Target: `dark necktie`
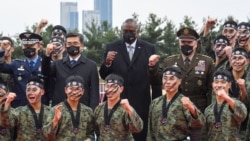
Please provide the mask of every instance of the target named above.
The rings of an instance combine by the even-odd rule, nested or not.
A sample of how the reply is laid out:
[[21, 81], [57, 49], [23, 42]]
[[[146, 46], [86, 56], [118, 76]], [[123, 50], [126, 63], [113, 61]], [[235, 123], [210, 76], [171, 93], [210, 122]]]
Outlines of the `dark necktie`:
[[29, 64], [30, 69], [33, 69], [34, 67], [34, 61], [30, 61]]
[[74, 65], [76, 62], [76, 60], [72, 60], [70, 61], [71, 65]]
[[190, 63], [190, 59], [187, 57], [184, 62], [185, 67], [188, 68], [189, 68]]
[[133, 46], [128, 46], [128, 51], [130, 60], [132, 60], [134, 51]]

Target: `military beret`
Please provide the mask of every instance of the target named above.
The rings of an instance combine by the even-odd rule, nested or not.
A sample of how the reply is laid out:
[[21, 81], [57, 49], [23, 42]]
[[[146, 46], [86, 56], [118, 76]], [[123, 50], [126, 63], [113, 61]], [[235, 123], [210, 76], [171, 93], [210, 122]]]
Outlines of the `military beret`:
[[246, 29], [250, 31], [250, 24], [246, 22], [242, 22], [238, 24], [237, 29]]
[[228, 27], [230, 27], [236, 29], [237, 27], [237, 23], [235, 21], [231, 20], [228, 20], [230, 21], [226, 21], [223, 25], [223, 28]]
[[222, 79], [226, 81], [231, 82], [233, 79], [232, 74], [227, 70], [223, 69], [219, 69], [215, 71], [213, 75], [213, 80], [220, 79]]
[[52, 33], [55, 32], [63, 33], [65, 36], [67, 32], [66, 30], [63, 26], [59, 25], [57, 25], [52, 28]]
[[112, 73], [108, 75], [105, 79], [105, 83], [114, 83], [119, 85], [122, 86], [124, 85], [124, 79], [119, 75]]
[[0, 41], [7, 40], [11, 43], [11, 47], [13, 47], [14, 44], [12, 39], [10, 37], [4, 36], [0, 38]]
[[84, 81], [82, 77], [78, 75], [73, 75], [69, 76], [66, 80], [66, 87], [73, 86], [78, 86], [84, 88]]
[[241, 48], [235, 48], [232, 52], [232, 56], [237, 55], [242, 55], [246, 57], [247, 59], [249, 55], [249, 54], [245, 49]]
[[34, 44], [39, 42], [42, 41], [42, 37], [40, 35], [33, 33], [27, 32], [23, 32], [25, 33], [21, 33], [19, 36], [19, 37], [21, 40], [22, 44]]
[[227, 45], [229, 45], [229, 40], [225, 37], [227, 36], [221, 35], [219, 35], [215, 38], [214, 43], [214, 44], [219, 43], [223, 43]]
[[64, 39], [60, 37], [56, 37], [58, 36], [54, 37], [51, 37], [49, 41], [49, 43], [56, 42], [58, 42], [62, 44], [63, 46], [64, 42]]
[[33, 77], [27, 81], [26, 85], [27, 87], [31, 85], [34, 85], [41, 88], [42, 90], [44, 87], [44, 83], [42, 79], [38, 77]]
[[183, 38], [188, 39], [195, 39], [195, 40], [199, 38], [199, 34], [194, 30], [190, 28], [186, 27], [185, 27], [181, 29], [177, 32], [177, 36], [181, 39], [185, 39]]
[[171, 67], [166, 67], [163, 71], [163, 76], [168, 75], [173, 75], [177, 77], [178, 78], [182, 77], [181, 76], [181, 71], [179, 67], [175, 66], [169, 66]]

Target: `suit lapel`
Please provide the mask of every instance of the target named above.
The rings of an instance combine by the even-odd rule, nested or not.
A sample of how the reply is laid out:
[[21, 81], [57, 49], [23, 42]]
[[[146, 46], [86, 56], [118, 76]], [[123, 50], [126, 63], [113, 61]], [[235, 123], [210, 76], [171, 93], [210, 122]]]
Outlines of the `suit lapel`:
[[137, 41], [134, 52], [131, 64], [133, 64], [133, 63], [138, 57], [140, 53], [141, 55], [141, 51], [146, 48], [142, 48], [142, 45], [138, 39], [137, 40]]
[[126, 46], [121, 40], [119, 47], [118, 45], [121, 55], [122, 53], [122, 55], [124, 59], [127, 64], [130, 64], [130, 61]]

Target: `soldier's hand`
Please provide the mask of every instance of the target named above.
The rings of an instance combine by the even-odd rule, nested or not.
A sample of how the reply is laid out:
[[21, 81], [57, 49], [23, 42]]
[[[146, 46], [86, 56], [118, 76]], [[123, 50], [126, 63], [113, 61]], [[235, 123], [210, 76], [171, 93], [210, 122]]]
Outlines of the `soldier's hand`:
[[16, 98], [16, 94], [12, 92], [8, 92], [10, 93], [8, 95], [5, 103], [8, 104], [9, 104]]
[[54, 47], [53, 43], [49, 43], [48, 45], [47, 43], [46, 52], [45, 50], [46, 56], [50, 56], [52, 52]]
[[59, 121], [61, 117], [62, 112], [61, 114], [62, 105], [58, 105], [55, 107], [54, 116], [54, 117], [52, 121], [52, 125], [53, 129], [55, 128]]
[[207, 21], [206, 22], [206, 27], [209, 29], [216, 24], [217, 20], [218, 19], [214, 18], [208, 17]]
[[190, 99], [188, 97], [184, 96], [181, 98], [182, 105], [188, 109], [193, 108], [194, 108], [194, 106]]
[[229, 60], [230, 60], [232, 52], [232, 47], [231, 46], [227, 46], [222, 50], [224, 50], [226, 55]]
[[245, 79], [239, 78], [241, 79], [239, 79], [236, 81], [240, 88], [241, 89], [245, 89]]
[[229, 97], [225, 90], [224, 89], [220, 89], [216, 91], [215, 90], [216, 95], [220, 97], [225, 100]]
[[83, 141], [92, 141], [90, 140], [92, 139], [88, 138]]
[[129, 103], [128, 99], [122, 99], [120, 103], [121, 105], [129, 114], [132, 113], [132, 109]]
[[41, 29], [45, 27], [47, 25], [48, 21], [47, 19], [41, 19], [40, 23], [39, 23], [38, 27]]
[[113, 61], [118, 53], [119, 52], [113, 51], [109, 51], [107, 54], [106, 61], [106, 65], [111, 65]]
[[147, 64], [151, 67], [155, 66], [158, 61], [159, 61], [160, 57], [159, 55], [154, 54], [150, 56], [149, 59], [149, 64]]

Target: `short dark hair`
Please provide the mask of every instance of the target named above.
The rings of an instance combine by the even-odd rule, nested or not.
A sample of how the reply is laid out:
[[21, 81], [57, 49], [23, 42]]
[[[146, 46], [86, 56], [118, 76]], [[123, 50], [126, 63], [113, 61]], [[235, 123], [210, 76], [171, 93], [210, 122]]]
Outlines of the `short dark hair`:
[[133, 23], [136, 25], [136, 29], [139, 29], [139, 27], [136, 20], [132, 18], [129, 18], [125, 20], [122, 25], [122, 29], [124, 26], [124, 24], [128, 24]]
[[84, 44], [82, 43], [84, 43], [84, 38], [82, 34], [74, 32], [71, 32], [66, 34], [66, 39], [70, 37], [79, 37], [80, 43]]
[[0, 41], [7, 40], [11, 43], [11, 47], [15, 46], [14, 45], [14, 42], [13, 41], [10, 37], [4, 36], [0, 38]]

